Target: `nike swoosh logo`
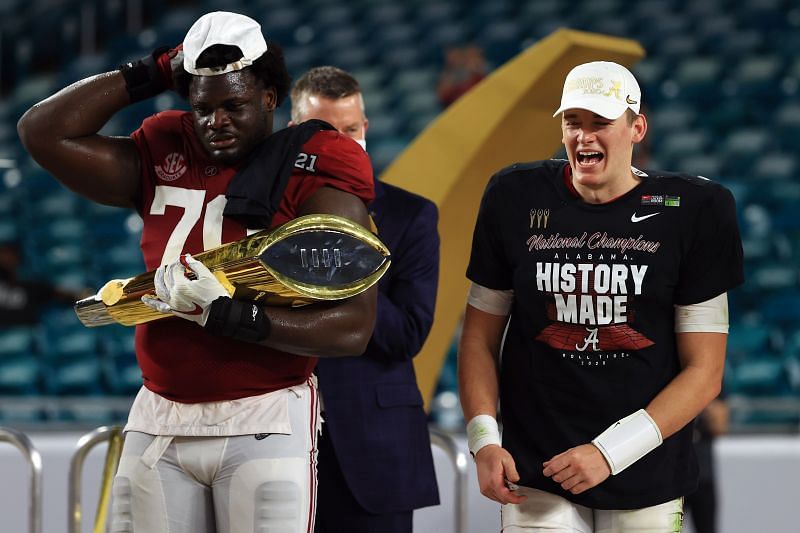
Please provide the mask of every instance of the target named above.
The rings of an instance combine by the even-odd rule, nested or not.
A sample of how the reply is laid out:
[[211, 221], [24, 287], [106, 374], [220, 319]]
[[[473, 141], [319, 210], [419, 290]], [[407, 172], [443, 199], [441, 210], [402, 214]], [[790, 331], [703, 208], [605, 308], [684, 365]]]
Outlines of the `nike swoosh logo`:
[[661, 213], [659, 212], [655, 212], [657, 213], [652, 213], [647, 215], [641, 216], [637, 216], [634, 212], [631, 217], [631, 222], [636, 223], [647, 219], [657, 215]]
[[187, 311], [180, 310], [176, 309], [173, 309], [173, 311], [183, 314], [192, 315], [199, 315], [203, 313], [203, 308], [198, 305], [196, 302], [195, 305], [194, 309]]
[[626, 103], [633, 105], [637, 104], [638, 102], [630, 97], [630, 95], [626, 96]]

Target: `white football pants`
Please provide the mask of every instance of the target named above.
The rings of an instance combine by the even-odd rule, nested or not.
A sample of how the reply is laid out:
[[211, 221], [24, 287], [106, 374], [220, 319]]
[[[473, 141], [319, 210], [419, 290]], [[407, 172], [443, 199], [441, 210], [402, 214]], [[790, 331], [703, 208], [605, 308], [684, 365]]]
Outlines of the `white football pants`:
[[309, 533], [313, 531], [316, 497], [316, 467], [319, 415], [316, 391], [306, 387], [297, 387], [288, 399], [292, 434], [264, 434], [227, 437], [185, 437], [155, 436], [138, 432], [127, 432], [117, 475], [114, 480], [111, 533]]
[[536, 489], [520, 486], [516, 493], [528, 496], [521, 504], [504, 504], [501, 509], [502, 519], [502, 533], [680, 533], [683, 519], [683, 497], [655, 506], [630, 510], [598, 510], [575, 504], [560, 496]]

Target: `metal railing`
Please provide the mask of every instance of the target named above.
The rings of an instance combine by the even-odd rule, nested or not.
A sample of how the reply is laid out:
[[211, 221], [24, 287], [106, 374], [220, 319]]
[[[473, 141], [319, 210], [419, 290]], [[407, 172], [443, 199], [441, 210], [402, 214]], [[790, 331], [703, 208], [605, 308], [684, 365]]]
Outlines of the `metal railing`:
[[430, 428], [430, 437], [432, 446], [436, 446], [443, 450], [450, 460], [454, 468], [455, 477], [454, 492], [454, 529], [455, 533], [462, 533], [467, 531], [468, 511], [467, 507], [468, 491], [468, 458], [467, 454], [460, 450], [458, 443], [455, 438], [451, 435], [434, 428]]
[[0, 427], [0, 442], [8, 442], [14, 445], [24, 456], [30, 467], [30, 476], [29, 499], [28, 513], [29, 517], [29, 531], [32, 533], [42, 533], [42, 462], [40, 453], [36, 449], [27, 435], [16, 430], [4, 427]]
[[68, 533], [82, 533], [82, 516], [81, 495], [82, 487], [81, 478], [86, 457], [97, 444], [109, 441], [101, 483], [101, 488], [96, 510], [94, 526], [94, 533], [104, 532], [107, 519], [113, 479], [119, 463], [123, 440], [122, 428], [118, 426], [102, 426], [82, 436], [77, 443], [75, 452], [72, 457], [69, 470], [68, 507]]
[[[120, 426], [102, 426], [82, 436], [77, 443], [75, 451], [70, 461], [68, 495], [68, 533], [81, 533], [83, 513], [81, 500], [83, 467], [87, 456], [96, 445], [108, 441], [108, 450], [106, 455], [93, 531], [99, 533], [105, 531], [113, 481], [119, 463], [124, 437]], [[445, 453], [454, 469], [454, 532], [459, 533], [467, 532], [468, 511], [467, 507], [468, 489], [468, 455], [461, 450], [456, 439], [451, 435], [434, 428], [430, 428], [431, 445], [439, 448]], [[29, 528], [30, 533], [42, 533], [42, 463], [41, 456], [27, 435], [16, 430], [0, 427], [0, 442], [9, 442], [22, 452], [30, 466], [31, 473], [30, 478]]]

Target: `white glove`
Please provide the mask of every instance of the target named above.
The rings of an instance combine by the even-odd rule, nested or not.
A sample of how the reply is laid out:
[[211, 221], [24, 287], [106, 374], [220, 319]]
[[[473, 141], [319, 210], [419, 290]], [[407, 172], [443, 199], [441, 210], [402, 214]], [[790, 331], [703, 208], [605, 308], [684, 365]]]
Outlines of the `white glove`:
[[[205, 265], [191, 257], [191, 254], [185, 254], [177, 261], [156, 270], [154, 278], [154, 283], [157, 299], [149, 295], [142, 296], [142, 302], [149, 307], [163, 313], [170, 313], [205, 326], [209, 314], [211, 303], [221, 296], [230, 297], [229, 293]], [[197, 279], [190, 279], [187, 275], [191, 271]]]

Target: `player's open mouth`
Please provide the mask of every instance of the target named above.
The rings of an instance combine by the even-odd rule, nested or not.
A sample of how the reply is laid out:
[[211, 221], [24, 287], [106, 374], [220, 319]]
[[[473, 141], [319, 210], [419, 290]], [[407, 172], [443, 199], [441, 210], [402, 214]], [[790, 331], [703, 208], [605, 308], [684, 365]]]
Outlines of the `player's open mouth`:
[[217, 149], [223, 149], [227, 148], [231, 146], [236, 142], [236, 138], [232, 136], [219, 136], [213, 138], [209, 140], [209, 144], [212, 148]]
[[584, 166], [591, 166], [600, 162], [604, 157], [602, 153], [595, 151], [578, 151], [577, 154], [577, 161], [579, 165]]

